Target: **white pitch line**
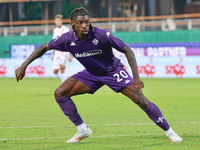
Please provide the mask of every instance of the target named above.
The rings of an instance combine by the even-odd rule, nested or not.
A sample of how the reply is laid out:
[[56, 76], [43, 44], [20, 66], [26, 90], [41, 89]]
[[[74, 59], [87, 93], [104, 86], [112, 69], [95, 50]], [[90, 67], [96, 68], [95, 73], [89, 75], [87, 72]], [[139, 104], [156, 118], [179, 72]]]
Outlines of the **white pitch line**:
[[[72, 137], [39, 137], [37, 138], [8, 138], [0, 139], [0, 141], [13, 140], [35, 140], [50, 139], [68, 139]], [[152, 135], [161, 135], [159, 134], [150, 134], [146, 133], [148, 134], [139, 134], [125, 135], [107, 135], [93, 136], [90, 137], [94, 138], [102, 138], [117, 137], [122, 137], [137, 136]]]
[[[51, 128], [64, 127], [70, 127], [70, 125], [68, 126], [58, 126], [54, 125], [56, 126], [23, 126], [19, 127], [15, 126], [9, 127], [0, 127], [1, 128], [12, 128], [10, 129], [15, 128]], [[72, 127], [72, 126], [71, 125], [71, 127]]]
[[[0, 139], [0, 141], [4, 141], [11, 140], [15, 141], [20, 140], [37, 140], [52, 139], [66, 139], [66, 140], [72, 137], [39, 137], [37, 138], [8, 138]], [[162, 134], [151, 134], [147, 133], [145, 134], [139, 134], [123, 135], [106, 135], [92, 136], [89, 138], [108, 138], [112, 137], [110, 138], [115, 137], [123, 137], [138, 136], [146, 136], [159, 135], [159, 136]], [[194, 133], [184, 133], [184, 134], [189, 135], [190, 135], [194, 134]], [[200, 131], [199, 133], [195, 133], [200, 135]]]
[[[125, 126], [130, 125], [140, 125], [138, 126], [143, 125], [154, 125], [154, 123], [110, 123], [106, 124], [89, 124], [89, 126], [123, 126], [127, 125]], [[57, 126], [56, 125], [52, 126], [20, 126], [22, 127], [17, 126], [5, 127], [0, 127], [1, 128], [12, 128], [10, 129], [17, 128], [54, 128], [61, 127], [65, 128], [70, 127], [74, 127], [74, 125], [61, 126]], [[175, 122], [173, 123], [169, 123], [172, 124], [200, 124], [200, 122]]]

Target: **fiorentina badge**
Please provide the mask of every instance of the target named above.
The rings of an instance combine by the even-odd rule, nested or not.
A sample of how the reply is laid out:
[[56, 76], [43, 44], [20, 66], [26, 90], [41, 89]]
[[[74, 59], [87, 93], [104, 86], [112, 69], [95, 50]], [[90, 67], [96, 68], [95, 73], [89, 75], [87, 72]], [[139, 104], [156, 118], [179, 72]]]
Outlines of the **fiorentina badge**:
[[96, 39], [96, 38], [91, 42], [96, 45], [100, 42]]

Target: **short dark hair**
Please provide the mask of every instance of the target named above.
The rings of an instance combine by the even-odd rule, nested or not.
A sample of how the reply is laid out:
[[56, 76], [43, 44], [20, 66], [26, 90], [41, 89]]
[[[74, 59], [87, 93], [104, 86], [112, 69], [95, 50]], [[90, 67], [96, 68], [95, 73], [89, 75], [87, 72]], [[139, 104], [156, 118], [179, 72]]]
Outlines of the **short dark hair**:
[[54, 19], [58, 18], [63, 19], [63, 15], [61, 14], [57, 14], [54, 18]]
[[77, 16], [83, 16], [88, 15], [89, 17], [89, 13], [85, 8], [81, 7], [80, 8], [76, 8], [71, 12], [70, 17], [71, 20], [75, 20]]

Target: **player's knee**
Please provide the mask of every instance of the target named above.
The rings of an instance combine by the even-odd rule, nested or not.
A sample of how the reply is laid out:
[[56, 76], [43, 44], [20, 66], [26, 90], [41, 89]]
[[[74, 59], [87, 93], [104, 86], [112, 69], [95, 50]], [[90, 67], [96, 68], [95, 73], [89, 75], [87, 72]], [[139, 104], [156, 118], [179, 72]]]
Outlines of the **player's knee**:
[[60, 72], [63, 73], [65, 72], [65, 66], [64, 65], [60, 65]]
[[54, 74], [58, 74], [58, 70], [53, 70]]
[[61, 74], [65, 73], [65, 70], [61, 69], [60, 72]]
[[145, 109], [147, 107], [148, 107], [149, 102], [147, 98], [141, 93], [137, 91], [138, 92], [134, 92], [133, 95], [133, 100], [140, 108]]
[[145, 98], [141, 100], [139, 107], [143, 109], [147, 108], [149, 104], [149, 101]]
[[148, 107], [149, 102], [147, 98], [143, 96], [139, 96], [137, 100], [137, 104], [140, 108], [144, 109]]
[[59, 98], [62, 97], [70, 97], [73, 95], [70, 95], [70, 90], [65, 87], [66, 88], [59, 87], [55, 90], [54, 95], [54, 96]]
[[60, 98], [60, 97], [64, 97], [63, 90], [61, 88], [57, 88], [54, 93], [54, 96]]

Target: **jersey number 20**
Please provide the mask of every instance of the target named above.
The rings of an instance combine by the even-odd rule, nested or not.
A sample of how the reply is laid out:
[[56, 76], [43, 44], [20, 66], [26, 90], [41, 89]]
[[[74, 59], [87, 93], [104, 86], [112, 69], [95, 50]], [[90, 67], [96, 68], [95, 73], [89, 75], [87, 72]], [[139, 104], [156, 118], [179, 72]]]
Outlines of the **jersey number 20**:
[[119, 73], [115, 73], [113, 76], [113, 77], [117, 77], [117, 82], [119, 82], [123, 80], [123, 78], [128, 78], [128, 77], [127, 73], [123, 70], [122, 69]]

